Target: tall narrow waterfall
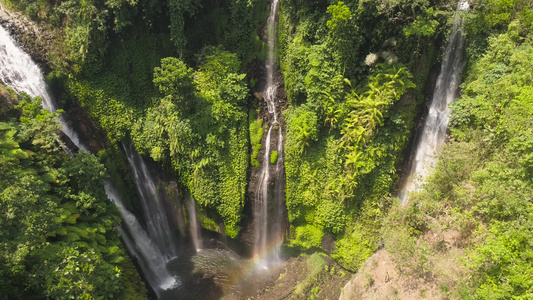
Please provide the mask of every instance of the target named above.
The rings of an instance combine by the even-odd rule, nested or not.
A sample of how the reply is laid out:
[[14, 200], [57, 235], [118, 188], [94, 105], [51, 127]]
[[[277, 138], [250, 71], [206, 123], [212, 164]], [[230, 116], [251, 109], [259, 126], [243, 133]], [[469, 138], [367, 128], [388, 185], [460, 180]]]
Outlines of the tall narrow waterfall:
[[196, 202], [190, 193], [187, 193], [187, 197], [186, 201], [188, 218], [189, 224], [190, 234], [193, 245], [196, 251], [199, 252], [202, 248], [202, 242], [198, 217], [196, 206]]
[[173, 289], [179, 287], [181, 283], [177, 277], [170, 274], [166, 267], [167, 260], [160, 250], [153, 242], [146, 232], [139, 223], [136, 217], [125, 208], [123, 204], [111, 183], [108, 181], [105, 186], [107, 196], [117, 207], [122, 216], [124, 229], [119, 228], [124, 243], [131, 254], [135, 256], [143, 272], [144, 276], [156, 294], [160, 295], [161, 290]]
[[[255, 192], [254, 209], [255, 238], [254, 251], [254, 257], [261, 258], [262, 265], [266, 268], [269, 262], [279, 260], [279, 250], [284, 234], [283, 230], [284, 186], [283, 144], [284, 138], [283, 130], [280, 118], [281, 107], [277, 101], [277, 85], [274, 79], [276, 64], [276, 19], [279, 6], [279, 0], [273, 0], [271, 4], [270, 13], [267, 23], [267, 48], [266, 71], [266, 82], [263, 96], [266, 103], [268, 119], [266, 123], [268, 128], [264, 143], [265, 147], [261, 168]], [[271, 166], [272, 144], [274, 144], [278, 155], [275, 166]], [[272, 188], [270, 183], [274, 183]]]
[[[110, 180], [106, 181], [105, 186], [106, 195], [118, 208], [123, 220], [123, 228], [118, 228], [123, 234], [123, 240], [129, 252], [136, 257], [146, 279], [156, 293], [170, 289], [174, 289], [180, 286], [180, 282], [175, 276], [171, 276], [167, 270], [166, 265], [169, 259], [177, 255], [176, 242], [172, 240], [172, 236], [164, 223], [166, 219], [161, 213], [160, 200], [155, 192], [155, 185], [148, 175], [147, 169], [141, 158], [126, 148], [136, 183], [143, 184], [139, 191], [143, 206], [154, 219], [147, 221], [149, 233], [144, 230], [134, 215], [125, 208], [123, 203]], [[4, 84], [9, 86], [19, 93], [24, 92], [33, 97], [38, 96], [42, 98], [42, 104], [44, 108], [52, 112], [56, 111], [57, 107], [49, 91], [43, 75], [39, 67], [34, 63], [29, 55], [20, 49], [6, 31], [0, 25], [0, 79]], [[74, 131], [64, 120], [60, 119], [62, 130], [78, 148], [87, 151], [87, 149], [82, 143]], [[154, 199], [152, 203], [146, 203], [150, 199]], [[158, 239], [155, 243], [152, 234]]]
[[134, 149], [133, 142], [129, 146], [124, 147], [132, 175], [139, 197], [140, 203], [142, 207], [142, 213], [146, 222], [148, 234], [153, 241], [157, 244], [161, 252], [165, 256], [167, 261], [178, 256], [178, 252], [177, 245], [179, 244], [175, 237], [170, 223], [170, 219], [167, 215], [168, 210], [158, 192], [156, 185], [151, 176], [144, 160]]
[[[435, 167], [437, 160], [437, 149], [445, 140], [446, 132], [451, 112], [448, 106], [455, 98], [457, 93], [459, 82], [459, 76], [463, 68], [463, 53], [465, 37], [462, 32], [463, 26], [463, 15], [456, 13], [454, 23], [436, 84], [435, 89], [429, 107], [429, 112], [426, 118], [418, 140], [415, 146], [415, 151], [411, 157], [407, 176], [409, 177], [401, 189], [399, 196], [403, 205], [406, 202], [410, 192], [420, 189], [424, 183], [426, 178]], [[467, 0], [460, 0], [458, 4], [457, 11], [466, 11], [470, 8]]]
[[[43, 75], [39, 67], [33, 61], [29, 55], [19, 48], [4, 28], [0, 25], [0, 82], [12, 88], [18, 93], [24, 92], [33, 97], [39, 96], [42, 100], [42, 106], [51, 112], [55, 112], [57, 107], [49, 91]], [[74, 130], [67, 125], [63, 118], [60, 118], [61, 129], [72, 141], [79, 148], [87, 152], [87, 149], [80, 140]]]

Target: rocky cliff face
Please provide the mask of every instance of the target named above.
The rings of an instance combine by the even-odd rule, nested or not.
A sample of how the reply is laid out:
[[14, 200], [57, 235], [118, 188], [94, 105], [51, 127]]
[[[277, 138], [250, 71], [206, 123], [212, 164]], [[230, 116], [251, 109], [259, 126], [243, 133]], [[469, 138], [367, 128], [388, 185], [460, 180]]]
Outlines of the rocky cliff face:
[[0, 25], [5, 29], [17, 40], [19, 44], [39, 65], [45, 72], [49, 72], [51, 70], [49, 66], [49, 51], [53, 45], [54, 34], [41, 29], [36, 24], [19, 13], [10, 11], [1, 4], [0, 5]]
[[[7, 88], [0, 84], [0, 117], [4, 117], [5, 116], [13, 113], [13, 107], [17, 104], [16, 93], [14, 93], [14, 91]], [[16, 115], [17, 119], [20, 115]]]

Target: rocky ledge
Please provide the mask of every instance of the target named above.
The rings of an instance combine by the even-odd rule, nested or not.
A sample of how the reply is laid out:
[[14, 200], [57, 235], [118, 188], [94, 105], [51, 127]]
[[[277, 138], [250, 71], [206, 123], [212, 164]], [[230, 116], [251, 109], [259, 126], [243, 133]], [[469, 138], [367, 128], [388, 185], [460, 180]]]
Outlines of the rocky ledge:
[[24, 16], [19, 13], [10, 11], [0, 3], [0, 25], [17, 41], [18, 45], [28, 53], [29, 53], [33, 60], [47, 73], [51, 70], [49, 66], [48, 51], [53, 44], [53, 34], [40, 29], [35, 23], [29, 20]]

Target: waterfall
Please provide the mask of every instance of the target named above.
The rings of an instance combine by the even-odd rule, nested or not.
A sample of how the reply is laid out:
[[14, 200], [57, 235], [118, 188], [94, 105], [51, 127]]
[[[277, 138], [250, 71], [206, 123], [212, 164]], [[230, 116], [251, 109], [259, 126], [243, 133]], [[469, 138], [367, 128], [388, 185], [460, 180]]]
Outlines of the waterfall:
[[[258, 183], [254, 192], [255, 199], [253, 208], [255, 229], [254, 258], [259, 258], [262, 266], [267, 268], [269, 262], [280, 261], [279, 250], [284, 237], [282, 224], [283, 220], [284, 198], [283, 183], [284, 185], [283, 144], [284, 136], [280, 121], [278, 119], [281, 108], [277, 105], [276, 100], [277, 84], [275, 83], [274, 76], [276, 65], [276, 18], [279, 6], [279, 0], [273, 0], [267, 24], [267, 57], [265, 65], [266, 69], [266, 82], [263, 94], [267, 107], [268, 116], [270, 120], [267, 124], [268, 128], [264, 143], [265, 147], [261, 169], [258, 178]], [[272, 141], [278, 145], [275, 148], [278, 153], [278, 157], [275, 168], [272, 167], [270, 162]], [[269, 187], [272, 181], [274, 182], [274, 189], [271, 194], [273, 199], [269, 202]], [[278, 131], [277, 137], [273, 136], [273, 131]]]
[[166, 267], [167, 260], [159, 249], [153, 242], [139, 223], [134, 215], [125, 208], [123, 204], [111, 183], [108, 180], [105, 184], [105, 188], [107, 196], [118, 208], [123, 220], [122, 224], [125, 229], [119, 228], [123, 241], [131, 255], [136, 257], [145, 277], [155, 293], [159, 296], [161, 290], [175, 289], [181, 285], [179, 278], [171, 276]]
[[169, 211], [158, 192], [156, 185], [143, 158], [136, 152], [132, 143], [128, 146], [122, 145], [127, 157], [131, 172], [132, 178], [136, 187], [142, 209], [142, 213], [146, 222], [146, 229], [142, 227], [135, 215], [125, 208], [123, 203], [110, 180], [106, 181], [105, 186], [106, 195], [117, 207], [122, 217], [122, 228], [119, 228], [123, 242], [131, 256], [136, 258], [144, 276], [159, 299], [162, 292], [181, 288], [181, 282], [178, 276], [172, 275], [167, 269], [167, 264], [178, 257], [178, 242], [175, 237], [167, 211]]
[[[118, 229], [122, 234], [123, 242], [130, 253], [135, 256], [148, 282], [158, 296], [162, 291], [178, 288], [181, 284], [178, 278], [170, 275], [166, 268], [167, 261], [177, 255], [176, 243], [173, 239], [167, 221], [161, 202], [154, 183], [149, 176], [147, 168], [140, 156], [132, 150], [126, 149], [135, 180], [138, 185], [139, 194], [142, 201], [143, 209], [147, 211], [148, 234], [141, 226], [134, 215], [125, 208], [110, 180], [105, 181], [105, 191], [107, 196], [117, 207], [123, 219], [122, 227]], [[0, 26], [0, 80], [18, 93], [25, 92], [32, 97], [41, 97], [43, 108], [55, 113], [57, 109], [40, 68], [33, 62], [30, 56], [19, 48], [4, 28]], [[68, 126], [64, 119], [60, 118], [61, 129], [81, 151], [88, 151], [72, 128]], [[155, 236], [160, 244], [156, 244], [153, 239]]]
[[198, 253], [202, 248], [202, 242], [198, 218], [195, 199], [188, 193], [186, 202], [190, 233], [194, 248]]
[[[456, 13], [453, 27], [451, 32], [433, 94], [429, 106], [429, 111], [422, 128], [421, 133], [415, 146], [415, 150], [411, 158], [407, 175], [408, 179], [401, 188], [399, 195], [402, 205], [406, 203], [410, 192], [420, 190], [426, 178], [435, 167], [437, 160], [437, 148], [445, 141], [447, 128], [451, 112], [448, 106], [455, 99], [459, 84], [459, 76], [463, 68], [463, 52], [465, 37], [462, 32], [463, 26], [463, 16]], [[457, 11], [465, 11], [469, 10], [469, 5], [467, 0], [460, 0], [457, 7]]]
[[255, 228], [256, 238], [255, 236], [254, 255], [257, 256], [263, 255], [266, 250], [267, 245], [268, 225], [267, 214], [268, 216], [268, 187], [270, 175], [270, 145], [271, 133], [273, 125], [271, 125], [267, 133], [265, 143], [265, 154], [263, 160], [263, 164], [259, 178], [259, 182], [255, 194], [255, 203], [256, 207], [254, 208]]
[[[18, 47], [15, 42], [4, 28], [0, 25], [0, 82], [12, 88], [18, 93], [24, 92], [33, 98], [39, 96], [42, 100], [42, 107], [51, 112], [55, 112], [57, 107], [50, 93], [44, 77], [39, 67], [33, 61], [30, 56]], [[59, 121], [61, 126], [61, 131], [67, 135], [73, 143], [81, 149], [87, 151], [88, 149], [81, 141], [76, 133], [67, 124], [64, 118], [60, 117]]]
[[124, 146], [125, 151], [135, 185], [138, 193], [143, 215], [147, 225], [148, 236], [157, 244], [162, 254], [164, 254], [168, 261], [178, 256], [178, 248], [177, 250], [178, 241], [174, 238], [174, 234], [170, 223], [170, 219], [167, 215], [168, 210], [158, 192], [155, 182], [150, 174], [143, 158], [136, 152], [132, 142], [128, 147]]

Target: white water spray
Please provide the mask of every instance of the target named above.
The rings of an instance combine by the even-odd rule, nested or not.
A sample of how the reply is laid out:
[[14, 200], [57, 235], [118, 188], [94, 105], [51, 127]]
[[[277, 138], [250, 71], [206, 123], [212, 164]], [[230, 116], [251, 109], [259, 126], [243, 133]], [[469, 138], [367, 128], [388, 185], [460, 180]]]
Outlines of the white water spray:
[[[462, 14], [456, 14], [454, 23], [445, 54], [432, 98], [430, 102], [429, 112], [424, 123], [419, 140], [416, 145], [414, 154], [411, 159], [409, 170], [407, 174], [409, 177], [399, 193], [402, 205], [406, 203], [409, 193], [420, 190], [427, 177], [434, 169], [436, 165], [437, 159], [436, 155], [439, 147], [445, 140], [447, 127], [449, 122], [451, 111], [448, 106], [455, 98], [459, 84], [459, 76], [463, 68], [463, 51], [465, 38], [462, 32], [463, 24], [463, 19]], [[470, 8], [467, 0], [459, 0], [457, 11], [466, 11]]]

